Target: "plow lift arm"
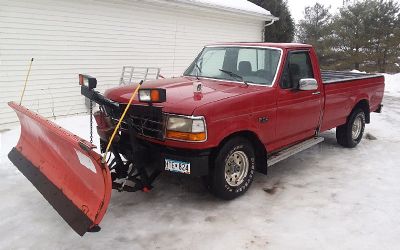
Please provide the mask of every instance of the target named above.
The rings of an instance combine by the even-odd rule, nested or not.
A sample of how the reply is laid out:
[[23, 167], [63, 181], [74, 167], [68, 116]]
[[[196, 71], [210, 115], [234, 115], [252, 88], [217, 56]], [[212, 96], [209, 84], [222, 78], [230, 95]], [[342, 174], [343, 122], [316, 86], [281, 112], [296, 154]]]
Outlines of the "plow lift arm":
[[[118, 151], [111, 148], [115, 158], [109, 165], [102, 160], [102, 156], [93, 150], [96, 146], [64, 129], [52, 122], [22, 106], [14, 102], [7, 103], [16, 113], [19, 119], [21, 127], [21, 133], [18, 143], [10, 152], [8, 156], [11, 161], [37, 189], [76, 233], [82, 236], [87, 232], [95, 232], [100, 230], [99, 224], [105, 215], [110, 199], [112, 189], [134, 192], [140, 190], [147, 191], [151, 188], [151, 184], [159, 173], [148, 175], [144, 168], [134, 165], [132, 160], [128, 160], [128, 163], [122, 161]], [[106, 98], [94, 89], [98, 81], [90, 76], [80, 75], [81, 94], [116, 113], [121, 114], [126, 105], [122, 105]], [[137, 184], [133, 187], [124, 185], [127, 179]], [[131, 135], [132, 152], [134, 152], [135, 137]], [[118, 173], [118, 168], [122, 169], [124, 174]], [[165, 100], [165, 89], [161, 95]], [[126, 180], [121, 184], [120, 179]]]

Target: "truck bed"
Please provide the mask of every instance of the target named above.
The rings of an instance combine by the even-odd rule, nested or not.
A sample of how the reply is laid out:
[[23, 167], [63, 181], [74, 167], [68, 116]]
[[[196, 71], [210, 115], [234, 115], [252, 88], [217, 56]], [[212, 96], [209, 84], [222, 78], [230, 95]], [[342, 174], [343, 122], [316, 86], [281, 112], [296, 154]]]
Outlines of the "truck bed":
[[339, 71], [321, 70], [321, 74], [322, 80], [324, 84], [331, 84], [336, 83], [345, 82], [353, 80], [357, 80], [369, 78], [381, 77], [381, 75], [377, 74], [372, 74], [360, 73], [345, 71]]
[[364, 100], [366, 102], [370, 112], [377, 110], [382, 101], [384, 90], [384, 76], [379, 74], [371, 74], [335, 71], [322, 71], [321, 73], [322, 81], [324, 85], [325, 97], [325, 105], [321, 131], [323, 131], [336, 127], [345, 123], [347, 118], [355, 106], [360, 100]]

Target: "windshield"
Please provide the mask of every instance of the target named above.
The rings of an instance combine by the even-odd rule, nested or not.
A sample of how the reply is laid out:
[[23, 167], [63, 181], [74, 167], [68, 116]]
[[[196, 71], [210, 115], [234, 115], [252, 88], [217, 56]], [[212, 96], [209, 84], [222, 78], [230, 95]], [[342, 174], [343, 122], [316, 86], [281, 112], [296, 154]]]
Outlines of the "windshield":
[[192, 76], [203, 77], [236, 81], [242, 81], [246, 83], [250, 83], [266, 85], [272, 85], [273, 81], [275, 77], [281, 55], [281, 51], [277, 49], [249, 47], [205, 47], [198, 57], [184, 73], [185, 76]]

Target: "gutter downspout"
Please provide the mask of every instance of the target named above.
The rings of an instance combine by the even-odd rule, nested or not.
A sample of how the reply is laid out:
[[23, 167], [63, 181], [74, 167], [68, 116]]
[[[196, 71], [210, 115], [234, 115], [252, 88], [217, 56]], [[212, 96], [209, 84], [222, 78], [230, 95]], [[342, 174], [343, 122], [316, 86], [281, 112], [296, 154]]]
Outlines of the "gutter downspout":
[[266, 27], [271, 26], [273, 23], [274, 25], [274, 22], [279, 20], [279, 18], [275, 17], [273, 17], [270, 22], [265, 24], [263, 29], [262, 32], [262, 42], [265, 42], [265, 35]]

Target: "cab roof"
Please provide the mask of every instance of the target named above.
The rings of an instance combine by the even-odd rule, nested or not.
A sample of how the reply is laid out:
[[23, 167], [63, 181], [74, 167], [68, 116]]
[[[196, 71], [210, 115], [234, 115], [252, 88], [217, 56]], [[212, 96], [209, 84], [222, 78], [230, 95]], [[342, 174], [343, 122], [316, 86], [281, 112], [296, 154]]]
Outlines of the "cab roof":
[[255, 42], [234, 42], [230, 43], [225, 43], [211, 44], [206, 46], [248, 46], [267, 47], [273, 47], [283, 49], [302, 48], [312, 48], [312, 45], [307, 44], [295, 43], [273, 43]]

